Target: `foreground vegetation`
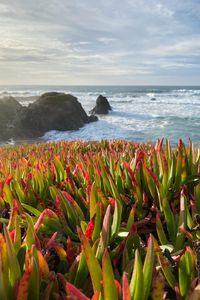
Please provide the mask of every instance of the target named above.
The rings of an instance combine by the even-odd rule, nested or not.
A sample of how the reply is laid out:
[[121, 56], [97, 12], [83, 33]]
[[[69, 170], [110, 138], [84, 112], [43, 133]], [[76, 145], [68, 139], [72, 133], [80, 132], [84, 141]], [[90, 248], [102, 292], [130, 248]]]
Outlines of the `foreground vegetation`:
[[180, 141], [176, 149], [172, 149], [169, 142], [158, 141], [156, 145], [130, 143], [123, 141], [103, 142], [64, 142], [36, 145], [25, 145], [14, 148], [0, 148], [0, 299], [35, 299], [77, 299], [81, 300], [92, 299], [121, 299], [125, 300], [160, 299], [200, 299], [200, 241], [200, 149], [194, 147], [190, 141], [187, 147]]

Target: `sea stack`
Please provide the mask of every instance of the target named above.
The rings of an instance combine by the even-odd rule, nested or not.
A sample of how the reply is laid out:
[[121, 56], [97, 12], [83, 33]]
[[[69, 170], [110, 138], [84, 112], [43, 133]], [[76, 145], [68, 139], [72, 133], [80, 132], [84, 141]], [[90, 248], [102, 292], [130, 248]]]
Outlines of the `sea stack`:
[[40, 96], [37, 101], [31, 104], [27, 108], [23, 108], [20, 113], [17, 114], [14, 123], [14, 136], [19, 137], [21, 135], [25, 137], [37, 137], [42, 136], [46, 132], [52, 130], [64, 131], [69, 130], [77, 130], [83, 126], [87, 123], [98, 120], [96, 118], [92, 118], [87, 115], [80, 102], [73, 95], [55, 92], [49, 92]]
[[22, 107], [19, 102], [12, 97], [5, 97], [0, 99], [0, 139], [3, 140], [7, 140], [8, 137], [10, 137], [12, 126], [13, 119], [16, 114], [21, 108]]
[[90, 114], [94, 115], [95, 114], [108, 114], [112, 109], [109, 102], [106, 97], [105, 97], [101, 95], [99, 95], [96, 101], [96, 105], [95, 106], [90, 112]]
[[36, 102], [32, 103], [27, 107], [20, 105], [18, 101], [13, 98], [0, 100], [0, 140], [7, 140], [11, 138], [18, 139], [25, 138], [37, 138], [52, 130], [64, 131], [71, 130], [77, 130], [86, 124], [98, 120], [97, 116], [88, 116], [81, 104], [77, 99], [77, 98], [69, 94], [54, 92], [49, 92], [40, 96]]

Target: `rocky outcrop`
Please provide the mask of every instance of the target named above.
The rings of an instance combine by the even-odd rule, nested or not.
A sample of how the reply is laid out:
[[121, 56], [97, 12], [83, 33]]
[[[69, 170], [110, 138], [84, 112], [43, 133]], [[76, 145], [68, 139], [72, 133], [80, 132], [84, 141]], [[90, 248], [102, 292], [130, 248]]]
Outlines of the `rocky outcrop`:
[[13, 116], [12, 122], [10, 124], [9, 137], [7, 134], [7, 138], [34, 138], [42, 136], [46, 132], [52, 130], [58, 130], [62, 131], [71, 130], [76, 130], [83, 126], [87, 123], [92, 122], [97, 120], [97, 116], [88, 116], [84, 110], [82, 106], [78, 101], [77, 98], [69, 94], [60, 93], [54, 92], [49, 92], [51, 93], [46, 93], [39, 97], [37, 101], [31, 104], [27, 107], [23, 107], [19, 104], [18, 110]]
[[21, 108], [22, 107], [19, 102], [12, 97], [5, 97], [0, 99], [0, 139], [2, 140], [6, 140], [11, 135], [12, 125], [13, 119], [16, 114]]
[[106, 97], [105, 97], [101, 95], [97, 98], [95, 107], [90, 111], [90, 114], [94, 115], [95, 114], [108, 114], [112, 109]]

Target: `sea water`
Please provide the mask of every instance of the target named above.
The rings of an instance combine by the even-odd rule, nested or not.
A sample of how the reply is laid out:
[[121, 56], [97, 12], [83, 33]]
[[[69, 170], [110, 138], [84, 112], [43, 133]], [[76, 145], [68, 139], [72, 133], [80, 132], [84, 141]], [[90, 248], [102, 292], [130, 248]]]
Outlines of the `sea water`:
[[84, 127], [76, 131], [64, 131], [66, 132], [52, 131], [48, 132], [40, 139], [45, 141], [56, 140], [73, 140], [77, 139], [86, 140], [117, 139], [125, 139], [131, 141], [142, 142], [155, 141], [159, 138], [169, 139], [174, 146], [181, 137], [186, 144], [189, 138], [197, 145], [200, 141], [200, 87], [166, 86], [0, 86], [0, 97], [7, 96], [12, 96], [19, 100], [23, 105], [27, 105], [35, 100], [35, 96], [39, 96], [45, 92], [50, 91], [56, 91], [70, 93], [77, 97], [88, 114], [94, 106], [97, 98], [100, 94], [108, 98], [113, 110], [107, 115], [99, 115], [99, 121], [85, 125]]

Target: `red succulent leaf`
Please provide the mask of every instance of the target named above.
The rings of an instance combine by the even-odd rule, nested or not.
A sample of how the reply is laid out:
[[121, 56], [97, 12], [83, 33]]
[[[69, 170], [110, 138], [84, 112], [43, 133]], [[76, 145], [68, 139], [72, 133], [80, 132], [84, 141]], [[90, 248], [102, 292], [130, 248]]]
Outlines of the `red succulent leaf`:
[[83, 300], [89, 300], [89, 298], [87, 297], [78, 289], [72, 284], [68, 282], [66, 284], [66, 289], [71, 300], [78, 300], [76, 299]]
[[134, 173], [131, 168], [129, 163], [126, 161], [124, 161], [124, 165], [128, 172], [129, 172], [129, 176], [130, 175], [132, 180], [135, 186], [136, 185], [137, 186], [138, 185], [134, 175]]
[[9, 232], [12, 242], [14, 242], [15, 235], [16, 233], [16, 229], [12, 230], [11, 232]]
[[114, 280], [117, 291], [118, 297], [118, 299], [121, 299], [122, 292], [122, 288], [121, 285], [118, 280], [114, 279], [116, 280]]
[[108, 197], [109, 202], [114, 210], [115, 206], [116, 200], [114, 198], [110, 197]]
[[183, 226], [179, 227], [180, 231], [186, 235], [190, 240], [193, 240], [193, 238], [192, 234], [183, 227], [181, 227]]
[[62, 193], [66, 199], [71, 203], [69, 204], [73, 204], [75, 200], [73, 198], [68, 192], [64, 191], [62, 191]]
[[68, 282], [67, 281], [64, 276], [60, 273], [59, 272], [57, 276], [59, 280], [62, 284], [69, 297], [69, 299], [74, 300], [78, 300], [76, 299], [83, 300], [89, 300], [89, 298], [84, 295], [81, 291], [72, 284]]
[[122, 296], [123, 298], [121, 299], [126, 300], [131, 300], [131, 295], [129, 286], [128, 277], [127, 279], [127, 275], [124, 271], [122, 281]]
[[51, 168], [50, 166], [52, 178], [54, 181], [55, 177], [55, 167], [52, 161], [51, 164]]
[[154, 182], [158, 187], [159, 185], [159, 181], [157, 177], [153, 171], [152, 171], [148, 168], [146, 168], [148, 172], [152, 178]]
[[27, 300], [28, 298], [29, 279], [32, 271], [32, 267], [31, 266], [29, 267], [28, 268], [23, 275], [23, 276], [19, 284], [18, 288], [17, 295], [16, 299], [19, 300]]
[[52, 247], [52, 245], [54, 245], [56, 241], [55, 240], [57, 236], [57, 232], [55, 232], [51, 237], [47, 243], [46, 247], [47, 246], [48, 247]]
[[92, 300], [99, 300], [99, 292], [96, 290], [93, 295], [91, 299]]
[[46, 208], [42, 213], [38, 219], [34, 227], [36, 232], [38, 231], [43, 222], [45, 217], [47, 216], [49, 219], [54, 218], [56, 217], [54, 216], [58, 216], [50, 209]]
[[85, 235], [86, 238], [89, 239], [91, 238], [93, 233], [94, 227], [94, 221], [95, 220], [91, 219], [86, 228]]
[[12, 178], [12, 174], [8, 174], [10, 175], [6, 178], [5, 184], [10, 185], [10, 183], [13, 177]]
[[33, 176], [32, 173], [28, 173], [28, 179], [31, 180], [32, 180]]
[[75, 256], [74, 251], [72, 246], [72, 242], [70, 236], [68, 236], [67, 241], [67, 259], [70, 264], [70, 265], [74, 262]]

